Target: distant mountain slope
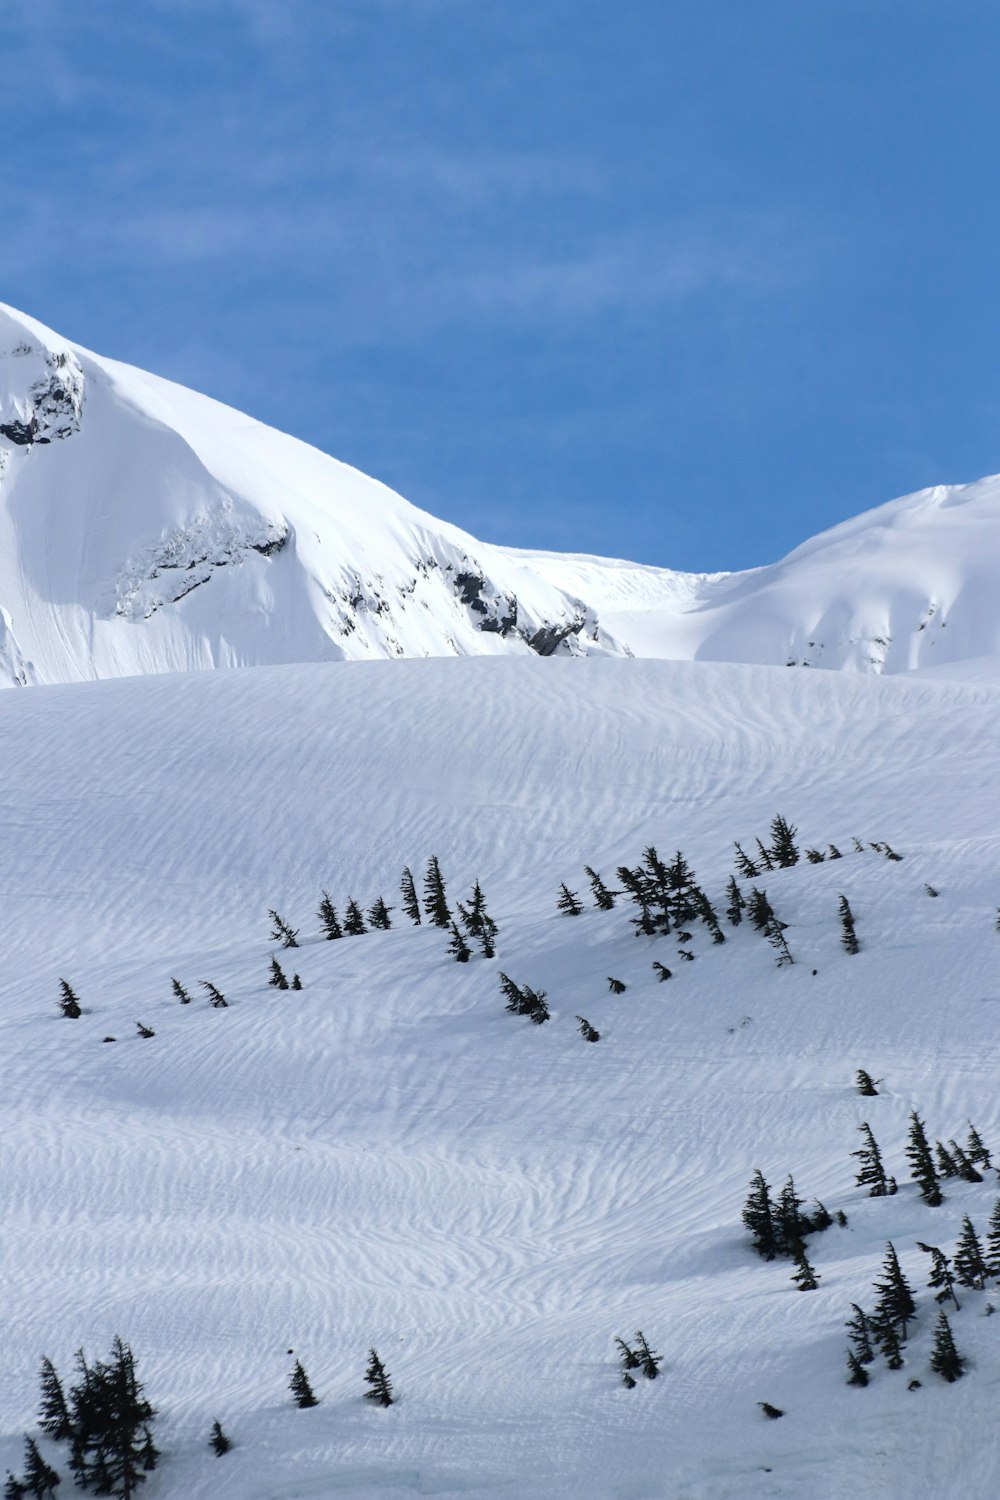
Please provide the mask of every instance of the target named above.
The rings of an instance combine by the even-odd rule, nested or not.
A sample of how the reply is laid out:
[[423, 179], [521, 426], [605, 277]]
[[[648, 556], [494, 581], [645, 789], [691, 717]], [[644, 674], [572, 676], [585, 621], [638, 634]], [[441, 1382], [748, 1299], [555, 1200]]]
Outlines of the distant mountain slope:
[[1000, 480], [922, 491], [857, 517], [805, 543], [773, 566], [735, 574], [688, 574], [610, 559], [521, 551], [489, 545], [409, 504], [382, 484], [298, 441], [182, 387], [74, 346], [33, 320], [0, 305], [0, 683], [5, 685], [297, 661], [461, 655], [604, 654], [818, 666], [879, 673], [1000, 652]]

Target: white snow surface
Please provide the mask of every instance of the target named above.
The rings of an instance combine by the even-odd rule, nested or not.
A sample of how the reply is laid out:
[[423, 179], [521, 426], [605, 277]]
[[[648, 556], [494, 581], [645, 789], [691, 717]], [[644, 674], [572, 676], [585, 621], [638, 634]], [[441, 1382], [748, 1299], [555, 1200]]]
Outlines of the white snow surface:
[[[934, 1136], [964, 1138], [968, 1118], [1000, 1150], [998, 979], [1000, 673], [986, 661], [967, 671], [879, 677], [747, 664], [525, 658], [310, 664], [60, 685], [0, 696], [5, 937], [0, 992], [3, 1183], [0, 1465], [19, 1466], [22, 1430], [34, 1430], [38, 1358], [47, 1353], [68, 1377], [75, 1348], [103, 1355], [116, 1332], [131, 1341], [154, 1405], [163, 1462], [142, 1492], [146, 1500], [290, 1500], [294, 1497], [510, 1496], [515, 1500], [995, 1499], [1000, 1483], [994, 1428], [1000, 1365], [1000, 1318], [983, 1316], [990, 1293], [968, 1292], [951, 1324], [969, 1371], [951, 1387], [927, 1369], [934, 1306], [918, 1238], [951, 1249], [966, 1211], [983, 1233], [998, 1184], [949, 1184], [942, 1208], [921, 1204], [901, 1153], [914, 1106]], [[554, 908], [560, 880], [585, 893], [584, 862], [609, 879], [647, 845], [683, 850], [720, 908], [735, 838], [750, 846], [778, 810], [798, 824], [801, 845], [837, 843], [845, 857], [763, 876], [796, 960], [786, 969], [745, 923], [716, 948], [696, 929], [693, 963], [677, 962], [674, 938], [636, 938], [625, 907], [564, 918]], [[787, 1176], [849, 1221], [808, 1240], [820, 1290], [796, 1292], [786, 1262], [757, 1259], [739, 1222], [749, 1178], [758, 1165], [776, 1190]], [[866, 1391], [845, 1385], [843, 1324], [854, 1300], [866, 1305], [891, 1237], [920, 1304], [902, 1372], [875, 1367]], [[479, 878], [500, 930], [496, 960], [455, 964], [440, 930], [412, 927], [399, 909], [398, 874], [437, 853], [453, 900]], [[324, 942], [314, 912], [323, 887], [338, 905], [383, 894], [395, 909], [392, 931]], [[869, 1199], [853, 1182], [860, 1120], [868, 1119], [902, 1188], [895, 1198]], [[641, 1328], [665, 1360], [659, 1379], [623, 1388], [611, 1341]], [[548, 992], [553, 1019], [540, 1028], [504, 1012], [497, 970]], [[381, 1352], [400, 1399], [386, 1412], [361, 1399], [368, 1346]], [[285, 1387], [296, 1350], [322, 1402], [299, 1412]], [[283, 953], [267, 940], [271, 905], [300, 929], [300, 947]], [[863, 951], [840, 950], [839, 894], [850, 898]], [[57, 1014], [57, 977], [72, 982], [86, 1010], [76, 1022]], [[281, 993], [265, 983], [274, 951], [305, 988]], [[236, 1443], [221, 1460], [206, 1445], [215, 1418]], [[903, 860], [854, 850], [852, 838], [890, 841]], [[877, 1099], [854, 1092], [858, 1066], [882, 1080]], [[232, 1004], [211, 1010], [198, 980], [218, 983]], [[578, 1036], [577, 1013], [601, 1030], [596, 1046]], [[171, 975], [188, 985], [195, 1003], [176, 1004]], [[782, 1421], [764, 1420], [761, 1399], [785, 1409]]]
[[202, 395], [79, 347], [0, 303], [0, 684], [14, 685], [288, 662], [437, 656], [563, 654], [699, 659], [835, 668], [880, 675], [999, 653], [1000, 644], [1000, 478], [931, 489], [891, 502], [815, 537], [772, 566], [734, 574], [689, 574], [611, 559], [522, 551], [490, 545], [418, 509], [374, 479]]

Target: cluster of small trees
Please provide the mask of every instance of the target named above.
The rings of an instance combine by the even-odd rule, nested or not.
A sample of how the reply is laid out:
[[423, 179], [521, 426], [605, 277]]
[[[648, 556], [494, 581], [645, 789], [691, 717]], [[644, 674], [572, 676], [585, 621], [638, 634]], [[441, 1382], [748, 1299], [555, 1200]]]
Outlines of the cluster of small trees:
[[[868, 1368], [880, 1353], [891, 1371], [902, 1368], [909, 1326], [917, 1312], [913, 1290], [902, 1271], [894, 1245], [889, 1241], [880, 1278], [874, 1284], [876, 1299], [873, 1310], [867, 1313], [856, 1303], [852, 1303], [852, 1316], [846, 1324], [849, 1340], [847, 1359], [849, 1384], [863, 1387], [869, 1384]], [[948, 1319], [942, 1306], [939, 1311], [930, 1360], [931, 1368], [950, 1383], [963, 1374], [965, 1360], [957, 1349]], [[930, 1286], [945, 1289], [937, 1294], [937, 1302], [954, 1295], [947, 1260], [937, 1248], [920, 1245], [933, 1256]]]
[[[82, 1350], [76, 1356], [77, 1381], [67, 1393], [51, 1360], [42, 1360], [39, 1427], [54, 1442], [68, 1443], [67, 1464], [80, 1488], [102, 1495], [129, 1500], [156, 1466], [159, 1455], [152, 1438], [151, 1428], [156, 1412], [144, 1395], [130, 1347], [116, 1336], [109, 1359], [89, 1364]], [[23, 1477], [8, 1474], [3, 1500], [50, 1496], [61, 1481], [59, 1474], [46, 1463], [34, 1439], [27, 1437]]]
[[[385, 1407], [392, 1405], [395, 1399], [390, 1377], [376, 1350], [371, 1347], [364, 1380], [368, 1388], [364, 1393], [365, 1398]], [[306, 1409], [319, 1405], [319, 1399], [315, 1394], [300, 1360], [297, 1359], [288, 1383], [297, 1407]]]
[[537, 991], [528, 986], [519, 986], [505, 973], [501, 971], [498, 976], [501, 991], [506, 1001], [506, 1010], [511, 1014], [528, 1016], [535, 1025], [540, 1025], [550, 1019], [550, 1013], [546, 1001], [546, 992], [542, 990]]
[[[428, 862], [423, 880], [423, 907], [418, 897], [414, 877], [409, 866], [404, 868], [400, 885], [403, 911], [415, 926], [422, 925], [422, 921], [451, 933], [450, 950], [458, 962], [467, 962], [473, 953], [466, 939], [471, 938], [478, 943], [485, 959], [494, 957], [498, 927], [487, 910], [484, 896], [477, 879], [467, 903], [456, 903], [457, 921], [450, 908], [444, 879], [437, 856], [432, 856]], [[388, 930], [391, 926], [392, 908], [379, 896], [365, 914], [355, 898], [349, 898], [342, 923], [328, 892], [324, 890], [318, 910], [325, 937], [330, 940], [361, 935], [370, 930]]]
[[656, 1379], [661, 1367], [661, 1360], [658, 1354], [650, 1348], [642, 1330], [637, 1330], [634, 1336], [635, 1344], [634, 1348], [621, 1338], [617, 1336], [614, 1341], [618, 1351], [623, 1384], [630, 1389], [635, 1388], [636, 1380], [632, 1372], [637, 1371], [650, 1380]]
[[809, 1215], [802, 1212], [804, 1200], [797, 1195], [793, 1179], [790, 1174], [777, 1198], [772, 1198], [770, 1189], [762, 1173], [758, 1168], [751, 1181], [749, 1193], [742, 1212], [742, 1220], [752, 1237], [754, 1250], [765, 1260], [772, 1261], [779, 1257], [788, 1257], [796, 1262], [796, 1271], [791, 1278], [801, 1291], [815, 1289], [819, 1279], [806, 1258], [805, 1241], [808, 1235], [825, 1230], [835, 1221], [846, 1224], [846, 1219], [841, 1210], [833, 1217], [819, 1200], [814, 1200], [815, 1208]]
[[[964, 1148], [951, 1138], [946, 1145], [938, 1139], [932, 1154], [924, 1123], [913, 1109], [905, 1153], [910, 1166], [910, 1176], [918, 1185], [922, 1199], [929, 1206], [938, 1206], [945, 1200], [940, 1186], [942, 1178], [953, 1177], [972, 1182], [983, 1181], [979, 1166], [988, 1169], [992, 1166], [991, 1155], [974, 1125], [970, 1121], [967, 1142]], [[880, 1148], [868, 1123], [863, 1121], [859, 1128], [863, 1136], [862, 1146], [851, 1154], [860, 1162], [855, 1183], [869, 1188], [869, 1197], [892, 1196], [897, 1190], [896, 1180], [886, 1172]], [[877, 1092], [869, 1075], [862, 1070], [858, 1078], [870, 1084], [872, 1092]], [[861, 1093], [869, 1091], [858, 1082]]]

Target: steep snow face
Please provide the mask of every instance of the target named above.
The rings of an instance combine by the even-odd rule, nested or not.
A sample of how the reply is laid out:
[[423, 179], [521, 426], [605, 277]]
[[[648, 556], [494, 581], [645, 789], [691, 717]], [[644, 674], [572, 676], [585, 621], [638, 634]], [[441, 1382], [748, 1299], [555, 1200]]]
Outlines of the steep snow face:
[[622, 653], [623, 648], [604, 636], [588, 603], [501, 552], [420, 511], [381, 484], [297, 441], [179, 386], [74, 347], [32, 320], [0, 307], [0, 607], [5, 611], [0, 674], [10, 684], [289, 661], [474, 654]]
[[882, 506], [815, 537], [772, 566], [741, 573], [688, 574], [610, 559], [503, 549], [485, 544], [418, 509], [373, 479], [204, 396], [71, 345], [34, 321], [0, 306], [0, 681], [6, 685], [281, 662], [453, 655], [624, 655], [834, 668], [879, 675], [1000, 652], [1000, 479], [926, 490]]

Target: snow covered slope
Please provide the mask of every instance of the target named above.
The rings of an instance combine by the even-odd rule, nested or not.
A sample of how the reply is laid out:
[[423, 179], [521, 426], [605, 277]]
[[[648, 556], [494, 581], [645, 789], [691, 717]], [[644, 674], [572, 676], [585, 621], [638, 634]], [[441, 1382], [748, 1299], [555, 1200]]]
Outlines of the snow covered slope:
[[776, 565], [745, 573], [693, 575], [603, 558], [524, 552], [487, 545], [417, 509], [375, 480], [208, 398], [74, 346], [30, 319], [0, 305], [0, 684], [13, 685], [268, 663], [460, 655], [597, 654], [755, 662], [891, 672], [1000, 652], [1000, 480], [929, 490], [884, 505], [808, 541]]
[[[156, 1406], [163, 1462], [142, 1493], [149, 1500], [505, 1495], [520, 1500], [751, 1500], [757, 1497], [994, 1500], [1000, 1481], [993, 1432], [1000, 1363], [1000, 1318], [982, 1316], [993, 1291], [968, 1293], [951, 1322], [970, 1369], [951, 1387], [927, 1369], [934, 1305], [917, 1239], [952, 1248], [964, 1212], [984, 1231], [997, 1183], [948, 1183], [942, 1208], [921, 1205], [902, 1154], [909, 1110], [919, 1108], [933, 1136], [964, 1138], [968, 1118], [1000, 1149], [997, 1070], [1000, 687], [995, 670], [879, 678], [755, 666], [532, 658], [270, 667], [73, 685], [0, 695], [5, 939], [0, 989], [3, 1347], [0, 1369], [0, 1465], [19, 1466], [21, 1430], [33, 1430], [39, 1356], [68, 1373], [77, 1346], [102, 1355], [117, 1331], [131, 1341]], [[685, 963], [673, 937], [636, 938], [625, 907], [564, 918], [554, 908], [560, 880], [582, 890], [584, 862], [609, 879], [647, 845], [683, 850], [719, 907], [735, 838], [750, 846], [779, 810], [799, 825], [802, 845], [836, 843], [845, 857], [764, 875], [796, 962], [784, 969], [746, 922], [715, 947], [698, 927]], [[738, 1219], [756, 1166], [849, 1218], [808, 1242], [820, 1290], [797, 1293], [786, 1262], [755, 1258]], [[889, 1237], [919, 1294], [903, 1371], [874, 1366], [868, 1390], [845, 1385], [843, 1324], [854, 1300], [866, 1306]], [[437, 853], [454, 901], [479, 877], [500, 931], [497, 959], [454, 963], [444, 933], [401, 916], [397, 880]], [[383, 894], [395, 908], [392, 931], [326, 943], [313, 913], [324, 886], [338, 905]], [[902, 1187], [893, 1199], [869, 1199], [853, 1182], [860, 1120], [868, 1119]], [[641, 1328], [665, 1359], [659, 1380], [622, 1387], [612, 1340]], [[304, 982], [300, 993], [267, 987], [269, 906], [300, 928], [299, 948], [278, 955]], [[548, 992], [553, 1018], [541, 1027], [504, 1012], [497, 970]], [[373, 1343], [390, 1369], [400, 1401], [386, 1412], [361, 1400], [361, 1374]], [[294, 1348], [322, 1402], [299, 1412], [286, 1394]], [[863, 951], [842, 953], [836, 903], [849, 896]], [[86, 1014], [67, 1021], [55, 1006], [60, 974], [79, 992]], [[862, 1099], [851, 1085], [858, 1066], [882, 1080], [878, 1098]], [[220, 1460], [206, 1446], [218, 1418], [237, 1444]], [[219, 984], [231, 1005], [210, 1009], [199, 980]], [[892, 863], [866, 845], [885, 838], [904, 856]], [[601, 1031], [596, 1046], [579, 1037], [578, 1013]], [[171, 975], [196, 997], [179, 1006]], [[761, 1399], [787, 1414], [766, 1422]]]

